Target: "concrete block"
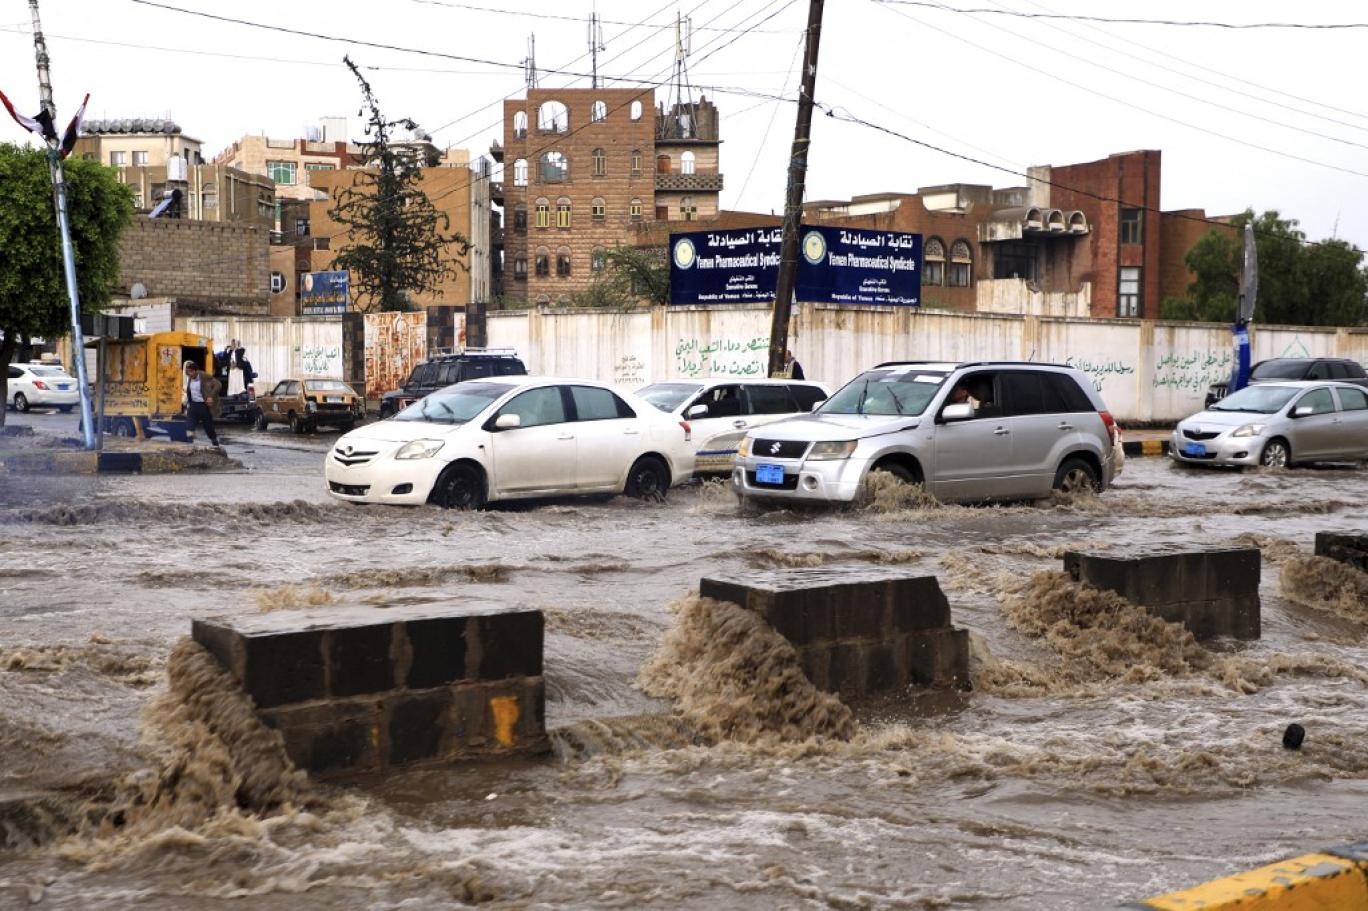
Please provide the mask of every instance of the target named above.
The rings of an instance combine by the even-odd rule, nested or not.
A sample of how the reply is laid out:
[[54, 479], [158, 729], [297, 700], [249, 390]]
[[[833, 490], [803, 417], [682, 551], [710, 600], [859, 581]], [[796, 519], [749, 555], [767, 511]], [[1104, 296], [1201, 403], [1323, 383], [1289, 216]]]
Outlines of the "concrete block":
[[832, 656], [830, 646], [825, 644], [808, 645], [797, 650], [800, 666], [811, 683], [820, 690], [830, 691], [834, 688], [830, 685]]
[[314, 773], [376, 771], [382, 767], [381, 737], [381, 708], [378, 700], [370, 698], [327, 701], [258, 711], [265, 724], [280, 731], [289, 757], [296, 766]]
[[867, 692], [866, 687], [867, 682], [865, 666], [866, 648], [865, 644], [856, 642], [837, 642], [830, 647], [831, 661], [827, 690], [853, 696], [863, 695]]
[[346, 697], [392, 690], [397, 685], [392, 653], [394, 624], [387, 624], [328, 630], [324, 638], [328, 670], [328, 695], [335, 697]]
[[405, 683], [409, 689], [425, 689], [467, 679], [466, 668], [467, 642], [466, 632], [468, 617], [453, 616], [406, 622], [404, 626], [409, 649], [409, 667]]
[[951, 613], [948, 601], [934, 576], [900, 578], [892, 582], [891, 632], [911, 632], [919, 630], [942, 628], [950, 625]]
[[450, 749], [453, 694], [450, 688], [443, 687], [419, 692], [400, 691], [385, 698], [383, 709], [385, 737], [384, 742], [384, 761], [387, 766], [403, 765], [438, 758]]
[[510, 611], [476, 616], [467, 627], [468, 641], [473, 626], [477, 646], [468, 650], [467, 669], [476, 669], [475, 678], [481, 680], [496, 680], [509, 677], [541, 676], [543, 669], [544, 620], [541, 611]]
[[1368, 532], [1344, 533], [1318, 532], [1315, 538], [1314, 554], [1348, 564], [1363, 572], [1368, 572]]
[[908, 684], [907, 668], [905, 662], [900, 660], [899, 649], [893, 641], [870, 643], [864, 647], [864, 677], [861, 687], [862, 693], [875, 693], [894, 689]]

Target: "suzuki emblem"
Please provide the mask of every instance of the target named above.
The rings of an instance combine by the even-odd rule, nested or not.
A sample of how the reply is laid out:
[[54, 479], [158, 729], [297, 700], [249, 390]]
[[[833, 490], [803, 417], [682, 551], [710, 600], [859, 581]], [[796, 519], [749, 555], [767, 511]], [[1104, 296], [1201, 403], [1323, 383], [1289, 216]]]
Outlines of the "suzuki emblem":
[[776, 454], [780, 451], [781, 447], [781, 443], [776, 441], [772, 445], [770, 449], [772, 454]]

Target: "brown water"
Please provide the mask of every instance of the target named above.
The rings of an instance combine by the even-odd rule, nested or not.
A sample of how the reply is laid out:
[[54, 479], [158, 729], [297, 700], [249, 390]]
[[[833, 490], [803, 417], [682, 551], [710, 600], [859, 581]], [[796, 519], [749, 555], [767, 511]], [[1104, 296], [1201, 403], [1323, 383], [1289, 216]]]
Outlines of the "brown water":
[[[352, 508], [321, 497], [315, 463], [299, 461], [224, 477], [58, 479], [0, 487], [0, 738], [0, 907], [329, 909], [497, 907], [1102, 908], [1320, 846], [1368, 837], [1368, 613], [1363, 576], [1309, 556], [1315, 531], [1368, 529], [1368, 472], [1203, 473], [1137, 458], [1107, 495], [997, 508], [944, 506], [889, 488], [861, 508], [831, 512], [739, 509], [725, 488], [677, 490], [668, 504], [569, 502], [475, 514]], [[395, 605], [492, 601], [544, 609], [547, 617], [547, 714], [557, 752], [543, 761], [475, 765], [324, 786], [297, 776], [206, 654], [183, 642], [191, 617], [355, 603]], [[923, 693], [849, 708], [808, 686], [785, 643], [746, 613], [692, 596], [701, 575], [816, 566], [936, 574], [973, 642], [973, 693]], [[1059, 572], [1063, 550], [1165, 542], [1243, 543], [1263, 550], [1263, 639], [1254, 643], [1200, 643], [1115, 597], [1078, 588]], [[1302, 751], [1281, 748], [1281, 730], [1294, 720], [1308, 728]]]

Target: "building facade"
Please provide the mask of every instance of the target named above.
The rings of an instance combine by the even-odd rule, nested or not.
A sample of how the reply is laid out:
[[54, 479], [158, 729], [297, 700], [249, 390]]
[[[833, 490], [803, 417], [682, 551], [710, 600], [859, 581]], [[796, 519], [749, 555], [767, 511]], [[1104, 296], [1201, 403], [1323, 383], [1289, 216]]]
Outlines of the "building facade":
[[347, 140], [346, 118], [323, 118], [319, 127], [311, 129], [306, 138], [278, 139], [260, 135], [245, 135], [212, 159], [215, 164], [227, 165], [249, 173], [269, 176], [275, 182], [277, 199], [313, 200], [311, 176], [316, 173], [342, 170], [360, 163], [357, 146]]
[[89, 119], [82, 122], [81, 133], [71, 154], [113, 167], [165, 167], [170, 159], [179, 159], [188, 165], [203, 163], [201, 141], [183, 134], [180, 126], [171, 120], [137, 119]]

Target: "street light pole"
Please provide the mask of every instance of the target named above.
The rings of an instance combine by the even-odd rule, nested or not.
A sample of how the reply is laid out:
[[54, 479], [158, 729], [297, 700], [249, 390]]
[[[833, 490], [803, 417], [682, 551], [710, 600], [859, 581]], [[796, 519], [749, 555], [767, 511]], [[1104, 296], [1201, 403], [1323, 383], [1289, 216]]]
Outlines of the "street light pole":
[[65, 280], [69, 299], [73, 344], [80, 395], [83, 434], [85, 448], [93, 451], [96, 447], [96, 430], [94, 426], [84, 347], [84, 339], [80, 321], [80, 305], [67, 208], [67, 197], [60, 152], [61, 139], [56, 130], [56, 113], [50, 81], [49, 62], [40, 22], [38, 0], [29, 0], [32, 18], [41, 105], [49, 125], [46, 141], [58, 223], [61, 240]]

